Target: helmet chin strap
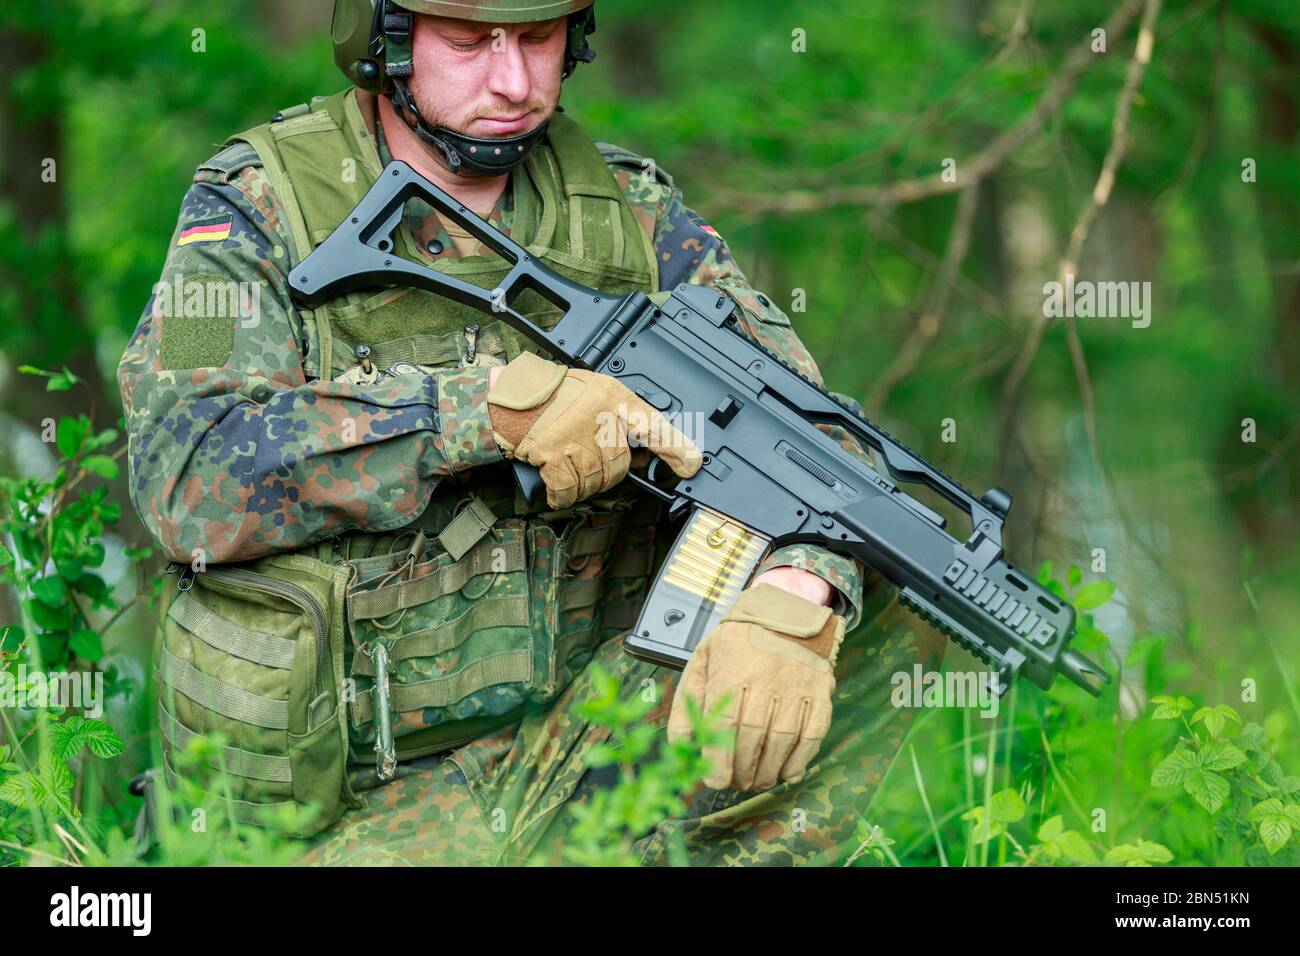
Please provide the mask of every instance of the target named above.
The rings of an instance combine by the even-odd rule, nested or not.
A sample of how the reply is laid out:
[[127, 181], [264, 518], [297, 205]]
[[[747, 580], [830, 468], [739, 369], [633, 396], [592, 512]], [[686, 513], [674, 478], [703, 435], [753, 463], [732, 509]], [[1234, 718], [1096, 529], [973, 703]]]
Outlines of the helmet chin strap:
[[444, 127], [430, 127], [422, 117], [404, 78], [394, 77], [391, 101], [397, 113], [422, 141], [440, 151], [448, 167], [453, 174], [471, 173], [482, 176], [498, 176], [509, 172], [522, 163], [543, 135], [549, 122], [544, 122], [535, 129], [515, 137], [490, 139], [467, 136]]

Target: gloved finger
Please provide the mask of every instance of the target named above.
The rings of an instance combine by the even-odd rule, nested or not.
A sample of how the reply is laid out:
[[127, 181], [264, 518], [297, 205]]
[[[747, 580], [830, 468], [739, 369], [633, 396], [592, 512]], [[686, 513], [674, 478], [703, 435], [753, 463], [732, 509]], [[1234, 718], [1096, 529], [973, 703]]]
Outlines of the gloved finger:
[[740, 687], [723, 687], [718, 691], [713, 691], [706, 701], [706, 707], [710, 712], [722, 693], [731, 692], [731, 700], [723, 719], [724, 726], [729, 727], [731, 732], [724, 734], [721, 744], [702, 748], [702, 755], [711, 763], [711, 768], [704, 778], [705, 785], [713, 789], [733, 789], [734, 769], [737, 751], [737, 730], [741, 713], [749, 693], [747, 684]]
[[781, 770], [781, 778], [792, 783], [801, 780], [809, 763], [819, 750], [828, 730], [830, 721], [830, 692], [824, 695], [809, 697], [807, 709], [801, 709], [801, 717], [795, 745]]
[[547, 500], [550, 509], [559, 510], [571, 507], [576, 503], [578, 488], [578, 477], [573, 464], [565, 453], [553, 454], [539, 469], [540, 476], [547, 488]]
[[[763, 754], [759, 762], [754, 784], [755, 789], [765, 790], [774, 787], [800, 739], [800, 734], [796, 731], [773, 727], [769, 732]], [[803, 699], [798, 702], [798, 713], [811, 710], [811, 700]], [[800, 726], [806, 721], [801, 713], [795, 726]]]
[[659, 412], [637, 396], [631, 395], [627, 403], [626, 414], [627, 435], [665, 461], [679, 477], [690, 477], [698, 471], [702, 463], [702, 453], [690, 438], [668, 422]]
[[688, 696], [692, 697], [700, 708], [704, 710], [705, 704], [708, 670], [709, 644], [706, 640], [700, 644], [692, 654], [678, 681], [670, 711], [668, 727], [668, 737], [669, 741], [690, 740], [692, 733], [692, 728], [686, 703]]
[[631, 464], [631, 450], [628, 446], [625, 424], [620, 416], [615, 423], [615, 440], [612, 444], [607, 442], [599, 444], [597, 453], [601, 456], [604, 474], [599, 491], [607, 491], [624, 480]]
[[800, 738], [781, 771], [781, 778], [787, 782], [794, 783], [801, 781], [810, 762], [820, 749], [822, 742], [822, 738]]
[[754, 789], [760, 763], [764, 754], [772, 724], [779, 705], [779, 699], [770, 695], [763, 695], [755, 702], [758, 706], [756, 714], [742, 714], [737, 739], [735, 762], [733, 773], [736, 789], [747, 790]]
[[597, 493], [601, 488], [605, 478], [605, 471], [602, 459], [597, 450], [575, 443], [566, 447], [565, 452], [577, 477], [577, 500], [583, 500]]

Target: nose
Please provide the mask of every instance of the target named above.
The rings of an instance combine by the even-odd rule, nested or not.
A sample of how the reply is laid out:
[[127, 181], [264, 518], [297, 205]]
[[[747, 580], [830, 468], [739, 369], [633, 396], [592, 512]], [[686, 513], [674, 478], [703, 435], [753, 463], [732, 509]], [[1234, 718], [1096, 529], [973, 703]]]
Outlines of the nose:
[[514, 103], [524, 102], [528, 98], [531, 88], [531, 83], [524, 55], [520, 46], [519, 37], [507, 34], [492, 46], [491, 63], [487, 86], [490, 92], [503, 97]]

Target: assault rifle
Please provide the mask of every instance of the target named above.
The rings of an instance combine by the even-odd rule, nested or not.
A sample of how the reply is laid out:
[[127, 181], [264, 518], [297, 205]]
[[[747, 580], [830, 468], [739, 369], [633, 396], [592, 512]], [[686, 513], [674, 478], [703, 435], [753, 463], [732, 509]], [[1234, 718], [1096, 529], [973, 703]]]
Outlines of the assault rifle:
[[[292, 297], [306, 309], [361, 288], [408, 286], [425, 289], [506, 322], [564, 364], [614, 376], [668, 418], [702, 412], [702, 468], [690, 479], [678, 479], [655, 457], [644, 474], [632, 471], [626, 478], [667, 503], [669, 518], [688, 518], [659, 572], [625, 646], [633, 655], [671, 666], [683, 667], [695, 646], [728, 610], [771, 546], [811, 543], [859, 559], [898, 587], [903, 604], [996, 669], [999, 695], [1021, 674], [1046, 690], [1058, 672], [1096, 696], [1111, 676], [1068, 646], [1075, 633], [1075, 610], [1003, 558], [1003, 526], [1012, 498], [998, 487], [978, 497], [743, 334], [737, 324], [737, 304], [714, 289], [682, 283], [658, 306], [641, 292], [615, 296], [568, 281], [403, 162], [392, 162], [341, 225], [289, 275]], [[396, 236], [406, 201], [424, 199], [444, 218], [467, 231], [511, 266], [498, 288], [487, 290], [395, 254]], [[900, 488], [900, 484], [922, 485], [963, 511], [972, 531], [964, 541], [946, 533], [946, 518]], [[517, 298], [529, 289], [564, 313], [550, 329], [540, 328], [515, 309]], [[880, 470], [841, 447], [815, 425], [839, 426], [879, 456]], [[531, 501], [541, 483], [535, 468], [515, 462], [521, 488]]]

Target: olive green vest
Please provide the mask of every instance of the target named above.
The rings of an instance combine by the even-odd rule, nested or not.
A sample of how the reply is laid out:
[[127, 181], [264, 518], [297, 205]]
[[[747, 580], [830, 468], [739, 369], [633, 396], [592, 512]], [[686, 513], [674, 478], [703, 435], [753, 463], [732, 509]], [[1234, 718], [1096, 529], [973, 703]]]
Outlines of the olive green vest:
[[[596, 146], [567, 114], [556, 113], [545, 138], [512, 177], [514, 212], [511, 236], [552, 269], [582, 284], [614, 293], [657, 291], [657, 263], [652, 243], [635, 218], [623, 194]], [[297, 264], [329, 235], [362, 198], [381, 172], [377, 145], [364, 120], [353, 89], [280, 114], [286, 118], [240, 133], [227, 142], [244, 141], [256, 148], [275, 193], [284, 206]], [[427, 366], [456, 365], [465, 351], [464, 326], [481, 324], [476, 350], [509, 360], [523, 350], [537, 351], [537, 345], [499, 321], [485, 322], [482, 314], [430, 292], [401, 288], [367, 293], [354, 293], [303, 314], [313, 344], [306, 358], [306, 374], [327, 379], [355, 364], [355, 346], [368, 345], [372, 362], [382, 368], [400, 360]], [[495, 288], [509, 271], [509, 264], [492, 255], [433, 260], [413, 241], [405, 224], [398, 231], [398, 254], [484, 288]], [[538, 325], [551, 328], [562, 314], [534, 292], [521, 295], [517, 308]]]
[[[526, 705], [552, 701], [584, 665], [597, 645], [632, 626], [661, 551], [657, 528], [659, 505], [623, 486], [560, 513], [532, 514], [516, 494], [508, 461], [441, 480], [425, 513], [405, 529], [386, 534], [350, 534], [322, 544], [196, 575], [188, 592], [165, 587], [156, 667], [164, 769], [170, 782], [181, 776], [201, 790], [228, 794], [236, 817], [309, 836], [359, 802], [355, 792], [379, 783], [377, 752], [402, 760], [447, 750], [517, 720]], [[566, 115], [556, 114], [545, 138], [513, 176], [513, 238], [549, 267], [578, 282], [613, 293], [657, 290], [657, 257], [598, 149]], [[254, 146], [281, 204], [295, 265], [323, 241], [355, 206], [381, 172], [378, 151], [352, 90], [283, 112], [280, 119], [231, 137]], [[308, 343], [304, 364], [309, 377], [332, 378], [355, 365], [355, 347], [367, 345], [373, 365], [457, 366], [466, 352], [465, 325], [480, 324], [475, 350], [507, 360], [535, 344], [496, 320], [420, 289], [348, 294], [302, 315]], [[498, 285], [508, 266], [492, 257], [430, 260], [402, 224], [397, 233], [398, 253], [488, 289]], [[194, 737], [215, 732], [226, 744], [205, 754], [208, 768], [178, 765]], [[552, 328], [560, 313], [542, 298], [521, 296], [515, 306], [540, 326]], [[309, 820], [299, 815], [313, 805], [322, 812]]]

